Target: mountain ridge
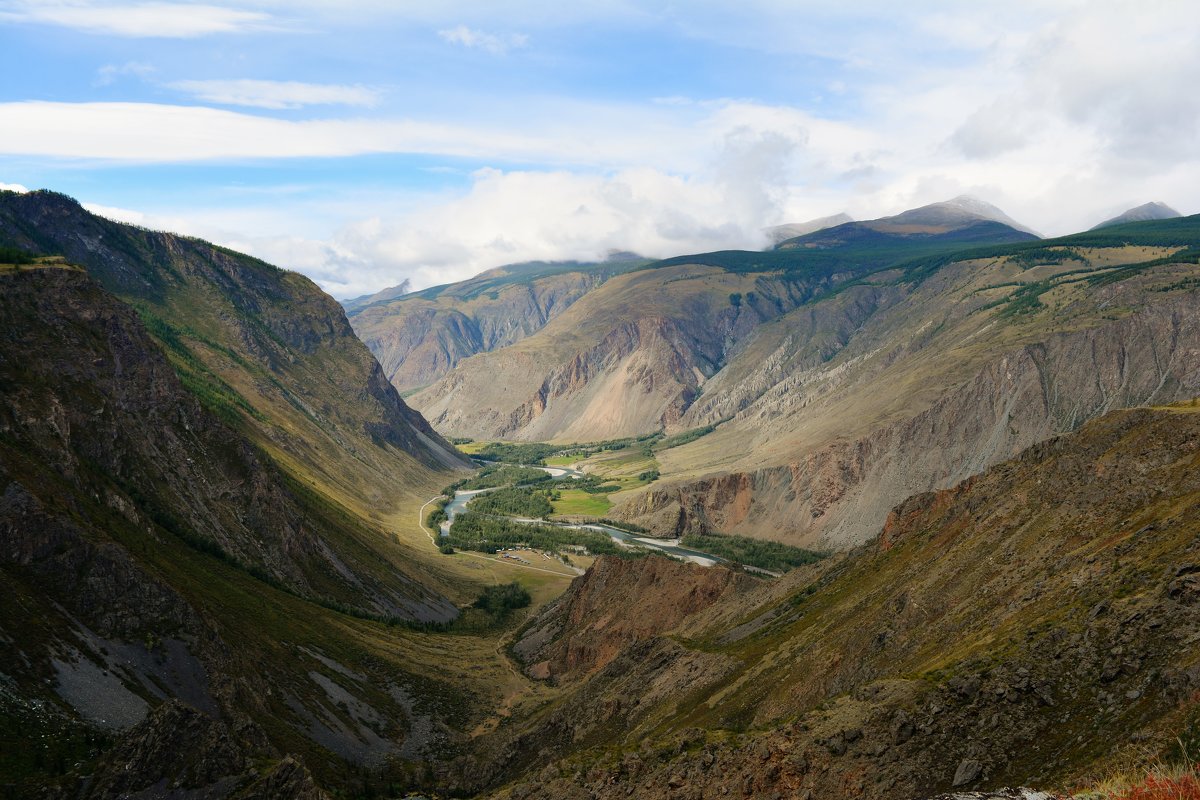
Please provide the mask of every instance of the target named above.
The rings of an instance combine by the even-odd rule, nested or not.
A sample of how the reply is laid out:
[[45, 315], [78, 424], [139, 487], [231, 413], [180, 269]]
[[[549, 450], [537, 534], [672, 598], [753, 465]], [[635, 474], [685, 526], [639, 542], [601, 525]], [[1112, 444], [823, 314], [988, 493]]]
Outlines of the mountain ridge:
[[[976, 221], [950, 228], [946, 233], [883, 233], [853, 222], [800, 238], [815, 245], [758, 253], [733, 251], [665, 259], [616, 277], [587, 293], [560, 317], [516, 345], [467, 359], [438, 383], [411, 396], [411, 400], [437, 424], [454, 435], [476, 438], [601, 439], [643, 434], [661, 426], [674, 424], [699, 394], [701, 387], [758, 325], [830, 291], [908, 258], [954, 249], [982, 235], [984, 242], [1025, 241], [1032, 237], [995, 221]], [[592, 390], [595, 396], [583, 401], [595, 411], [557, 411], [559, 421], [552, 421], [555, 399], [582, 391], [595, 371], [611, 376], [620, 369], [626, 386], [641, 385], [644, 390], [625, 393], [617, 386]], [[589, 435], [587, 419], [604, 417], [603, 407], [619, 405], [615, 397], [640, 398], [630, 411], [612, 416]], [[545, 342], [545, 353], [561, 353], [558, 363], [534, 363], [529, 357], [544, 358], [529, 342]], [[479, 421], [468, 417], [481, 398], [488, 405]], [[643, 302], [642, 295], [665, 293], [666, 301]], [[495, 377], [508, 379], [493, 388], [488, 387]], [[589, 338], [576, 335], [583, 330], [594, 331]], [[552, 344], [548, 338], [580, 345]]]
[[766, 228], [764, 232], [767, 236], [772, 247], [783, 241], [801, 236], [821, 230], [854, 221], [852, 217], [844, 212], [798, 223], [787, 223]]
[[[871, 535], [895, 501], [966, 476], [1048, 435], [1069, 430], [1112, 405], [1180, 399], [1192, 390], [1188, 345], [1153, 354], [1155, 340], [1190, 342], [1196, 331], [1172, 331], [1189, 300], [1180, 300], [1196, 267], [1190, 248], [1200, 239], [1194, 218], [1129, 224], [1069, 237], [982, 246], [867, 265], [862, 273], [839, 273], [835, 262], [808, 262], [808, 251], [779, 251], [775, 257], [803, 259], [790, 271], [759, 271], [748, 253], [685, 257], [619, 276], [587, 294], [562, 316], [518, 344], [465, 360], [442, 381], [410, 398], [443, 431], [476, 439], [591, 441], [717, 426], [713, 433], [658, 455], [659, 478], [649, 486], [613, 496], [614, 515], [666, 535], [712, 531], [769, 536], [804, 547], [849, 547]], [[984, 395], [1009, 392], [986, 374], [1007, 375], [1005, 364], [1021, 364], [1033, 387], [1061, 378], [1060, 396], [1109, 397], [1065, 414], [1033, 396], [1013, 412], [1023, 420], [1009, 434], [999, 419], [963, 431], [962, 452], [941, 464], [930, 454], [918, 469], [907, 469], [905, 451], [936, 454], [952, 439], [907, 447], [923, 425], [942, 419], [947, 428], [976, 418], [969, 402], [944, 417], [958, 388], [966, 399], [973, 380], [987, 409], [1011, 404]], [[1090, 373], [1075, 371], [1061, 348], [1090, 347], [1087, 330], [1103, 331], [1094, 346], [1117, 355]], [[1145, 379], [1145, 392], [1094, 391], [1089, 384], [1121, 380], [1121, 348], [1136, 348], [1145, 355], [1130, 359], [1130, 386]], [[1135, 345], [1120, 318], [1131, 315], [1146, 322]]]
[[1139, 206], [1130, 208], [1118, 215], [1095, 225], [1090, 230], [1097, 230], [1108, 227], [1134, 222], [1170, 219], [1182, 216], [1179, 212], [1163, 203], [1159, 202], [1150, 202]]
[[635, 268], [644, 261], [634, 256], [591, 264], [579, 262], [531, 262], [494, 268], [457, 284], [438, 286], [392, 298], [360, 304], [348, 310], [356, 333], [379, 359], [389, 380], [403, 393], [423, 388], [447, 373], [464, 358], [511, 344], [537, 331], [591, 289], [614, 276]]

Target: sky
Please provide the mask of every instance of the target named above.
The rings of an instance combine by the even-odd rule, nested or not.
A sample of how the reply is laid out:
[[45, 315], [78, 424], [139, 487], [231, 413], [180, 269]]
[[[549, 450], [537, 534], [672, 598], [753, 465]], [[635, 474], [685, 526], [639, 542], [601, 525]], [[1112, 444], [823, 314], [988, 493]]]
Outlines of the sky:
[[54, 188], [111, 218], [208, 239], [303, 273], [343, 300], [407, 282], [414, 289], [463, 279], [493, 266], [528, 260], [597, 260], [618, 249], [655, 257], [765, 245], [764, 227], [840, 213], [864, 220], [965, 194], [984, 199], [1046, 236], [1080, 231], [1133, 205], [1162, 200], [1185, 214], [1200, 212], [1200, 7], [1190, 0], [977, 0], [889, 2], [554, 0], [256, 0], [248, 2], [107, 2], [103, 0], [0, 0], [0, 188]]

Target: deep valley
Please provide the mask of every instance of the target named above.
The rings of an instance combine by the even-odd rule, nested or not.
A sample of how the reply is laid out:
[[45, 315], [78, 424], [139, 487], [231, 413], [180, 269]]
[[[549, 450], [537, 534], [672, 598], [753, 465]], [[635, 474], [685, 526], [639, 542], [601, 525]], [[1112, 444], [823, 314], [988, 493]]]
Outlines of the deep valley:
[[60, 798], [677, 797], [859, 797], [899, 800], [1018, 786], [1078, 795], [1112, 773], [1140, 775], [1157, 763], [1187, 776], [1200, 734], [1200, 219], [1144, 209], [1089, 232], [1042, 240], [992, 207], [963, 197], [873, 221], [830, 220], [781, 232], [771, 250], [515, 265], [423, 292], [388, 291], [340, 305], [303, 276], [203, 241], [110, 221], [51, 191], [0, 194], [0, 640], [0, 796]]

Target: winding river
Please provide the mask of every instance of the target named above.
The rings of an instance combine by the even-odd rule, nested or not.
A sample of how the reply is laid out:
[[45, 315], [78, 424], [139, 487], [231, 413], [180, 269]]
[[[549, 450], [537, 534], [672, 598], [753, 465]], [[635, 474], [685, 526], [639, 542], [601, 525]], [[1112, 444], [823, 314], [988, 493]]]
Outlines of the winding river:
[[[639, 546], [657, 550], [669, 555], [705, 566], [712, 566], [718, 563], [726, 563], [726, 560], [712, 554], [680, 546], [679, 540], [656, 539], [622, 530], [605, 524], [597, 523], [572, 524], [525, 518], [513, 517], [513, 521], [529, 524], [547, 525], [577, 530], [587, 530], [605, 533], [620, 545], [628, 547]], [[468, 502], [477, 495], [488, 492], [494, 489], [457, 491], [452, 500], [444, 507], [447, 518], [440, 526], [440, 535], [447, 536], [454, 518], [465, 509]], [[555, 477], [569, 476], [577, 479], [584, 477], [583, 473], [563, 467], [546, 467], [534, 464], [534, 468], [543, 470]]]

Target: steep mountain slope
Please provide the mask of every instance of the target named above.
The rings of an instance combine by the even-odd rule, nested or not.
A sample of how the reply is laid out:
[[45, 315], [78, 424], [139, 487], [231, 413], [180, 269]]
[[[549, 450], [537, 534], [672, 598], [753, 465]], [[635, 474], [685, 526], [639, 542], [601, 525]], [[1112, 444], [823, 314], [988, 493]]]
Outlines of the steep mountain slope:
[[[690, 565], [661, 558], [634, 560], [611, 558], [601, 560], [542, 613], [514, 646], [514, 654], [527, 665], [527, 671], [532, 677], [562, 682], [590, 675], [609, 664], [625, 648], [649, 636], [658, 635], [712, 605], [733, 602], [757, 582], [744, 574], [725, 569], [696, 570]], [[627, 614], [613, 608], [612, 601], [616, 597], [637, 598], [638, 614]]]
[[[538, 332], [509, 347], [467, 359], [439, 382], [410, 399], [442, 432], [470, 437], [539, 440], [594, 440], [641, 434], [678, 424], [710, 378], [732, 362], [760, 325], [903, 260], [962, 247], [964, 242], [1020, 242], [1032, 237], [1000, 223], [976, 218], [942, 231], [879, 231], [854, 222], [792, 241], [812, 244], [763, 253], [727, 252], [674, 258], [616, 277], [590, 292]], [[885, 288], [847, 310], [851, 330], [880, 303], [890, 302], [895, 293]]]
[[[107, 738], [145, 719], [156, 705], [174, 697], [232, 729], [236, 749], [257, 759], [278, 760], [283, 751], [301, 752], [328, 777], [346, 769], [347, 762], [376, 765], [403, 746], [418, 715], [411, 699], [418, 690], [438, 698], [452, 691], [429, 683], [430, 656], [381, 623], [355, 622], [327, 606], [417, 620], [448, 620], [457, 613], [455, 606], [424, 583], [437, 579], [379, 540], [378, 532], [286, 477], [270, 460], [196, 401], [135, 315], [76, 267], [49, 265], [0, 272], [0, 311], [6, 323], [0, 345], [0, 468], [0, 634], [8, 655], [0, 669], [0, 770], [9, 781], [50, 779], [95, 756]], [[179, 767], [168, 751], [156, 763], [139, 766], [148, 779]], [[192, 753], [211, 762], [207, 780], [229, 779], [216, 753]]]
[[110, 514], [124, 515], [128, 524], [158, 527], [203, 550], [208, 550], [296, 593], [385, 615], [444, 621], [455, 613], [452, 605], [408, 576], [396, 572], [403, 564], [379, 568], [378, 555], [369, 545], [371, 535], [317, 503], [305, 503], [275, 466], [207, 410], [186, 389], [132, 311], [101, 290], [82, 270], [49, 267], [4, 273], [2, 305], [7, 328], [1, 359], [3, 456], [8, 544], [24, 557], [53, 545], [38, 534], [39, 526], [20, 523], [25, 513], [56, 516], [75, 505], [76, 527], [96, 517], [81, 510], [99, 497]]
[[1096, 225], [1090, 230], [1096, 230], [1126, 223], [1177, 218], [1181, 216], [1179, 212], [1163, 203], [1159, 202], [1151, 202], [1127, 210], [1119, 215]]
[[792, 280], [770, 275], [736, 274], [708, 266], [674, 266], [638, 271], [617, 277], [585, 296], [535, 335], [508, 347], [465, 360], [454, 372], [410, 399], [439, 428], [451, 434], [487, 438], [590, 440], [645, 433], [676, 421], [691, 402], [701, 384], [720, 368], [732, 343], [763, 322], [796, 305], [829, 281]]
[[507, 674], [487, 637], [423, 633], [413, 628], [449, 621], [491, 572], [466, 569], [395, 536], [396, 511], [406, 519], [465, 462], [400, 399], [334, 302], [304, 278], [201, 242], [96, 219], [60, 194], [0, 195], [0, 242], [56, 257], [0, 269], [0, 595], [0, 757], [0, 774], [19, 797], [56, 783], [68, 797], [155, 790], [165, 779], [212, 797], [316, 797], [315, 782], [359, 793], [375, 783], [411, 785], [423, 760], [448, 740], [465, 739], [501, 699]]
[[424, 387], [437, 380], [466, 357], [509, 345], [539, 330], [587, 292], [612, 277], [645, 262], [628, 254], [598, 264], [529, 262], [497, 268], [460, 283], [392, 297], [389, 291], [346, 305], [352, 326], [383, 366], [386, 376], [399, 390], [405, 392]]
[[[1200, 592], [1196, 581], [1200, 517], [1200, 413], [1193, 405], [1111, 413], [1073, 434], [1043, 443], [949, 490], [915, 497], [896, 508], [874, 544], [697, 611], [620, 649], [604, 668], [579, 676], [561, 699], [491, 741], [487, 759], [463, 765], [456, 780], [515, 781], [497, 795], [511, 798], [784, 796], [896, 798], [926, 797], [956, 785], [972, 788], [1022, 785], [1061, 787], [1133, 755], [1187, 753], [1200, 735]], [[658, 587], [632, 576], [607, 593], [590, 589], [579, 620], [595, 631], [602, 619], [652, 599]], [[526, 636], [539, 636], [564, 611], [553, 607], [528, 626]], [[537, 648], [562, 647], [575, 630], [563, 628]], [[671, 591], [686, 592], [687, 575], [677, 575]]]
[[[1048, 436], [1071, 429], [1105, 410], [1150, 402], [1168, 402], [1200, 392], [1200, 330], [1192, 313], [1198, 271], [1192, 251], [1171, 257], [1178, 247], [1199, 241], [1200, 227], [1195, 219], [1112, 228], [1108, 239], [1093, 233], [1058, 241], [1055, 250], [1031, 245], [946, 264], [933, 261], [891, 284], [862, 285], [807, 305], [767, 326], [714, 378], [678, 422], [682, 429], [729, 420], [707, 437], [660, 454], [661, 482], [628, 499], [618, 513], [664, 532], [711, 529], [766, 536], [800, 544], [846, 547], [864, 541], [882, 522], [891, 505], [914, 493], [950, 485]], [[890, 299], [869, 316], [845, 316], [864, 302], [877, 303], [886, 291]]]
[[85, 268], [100, 285], [133, 306], [190, 389], [297, 479], [316, 483], [320, 492], [364, 515], [396, 504], [397, 494], [443, 470], [464, 465], [463, 459], [397, 396], [368, 350], [356, 339], [339, 305], [304, 277], [194, 239], [140, 229], [91, 215], [68, 197], [48, 192], [17, 194], [0, 192], [0, 239], [32, 251], [60, 256]]

